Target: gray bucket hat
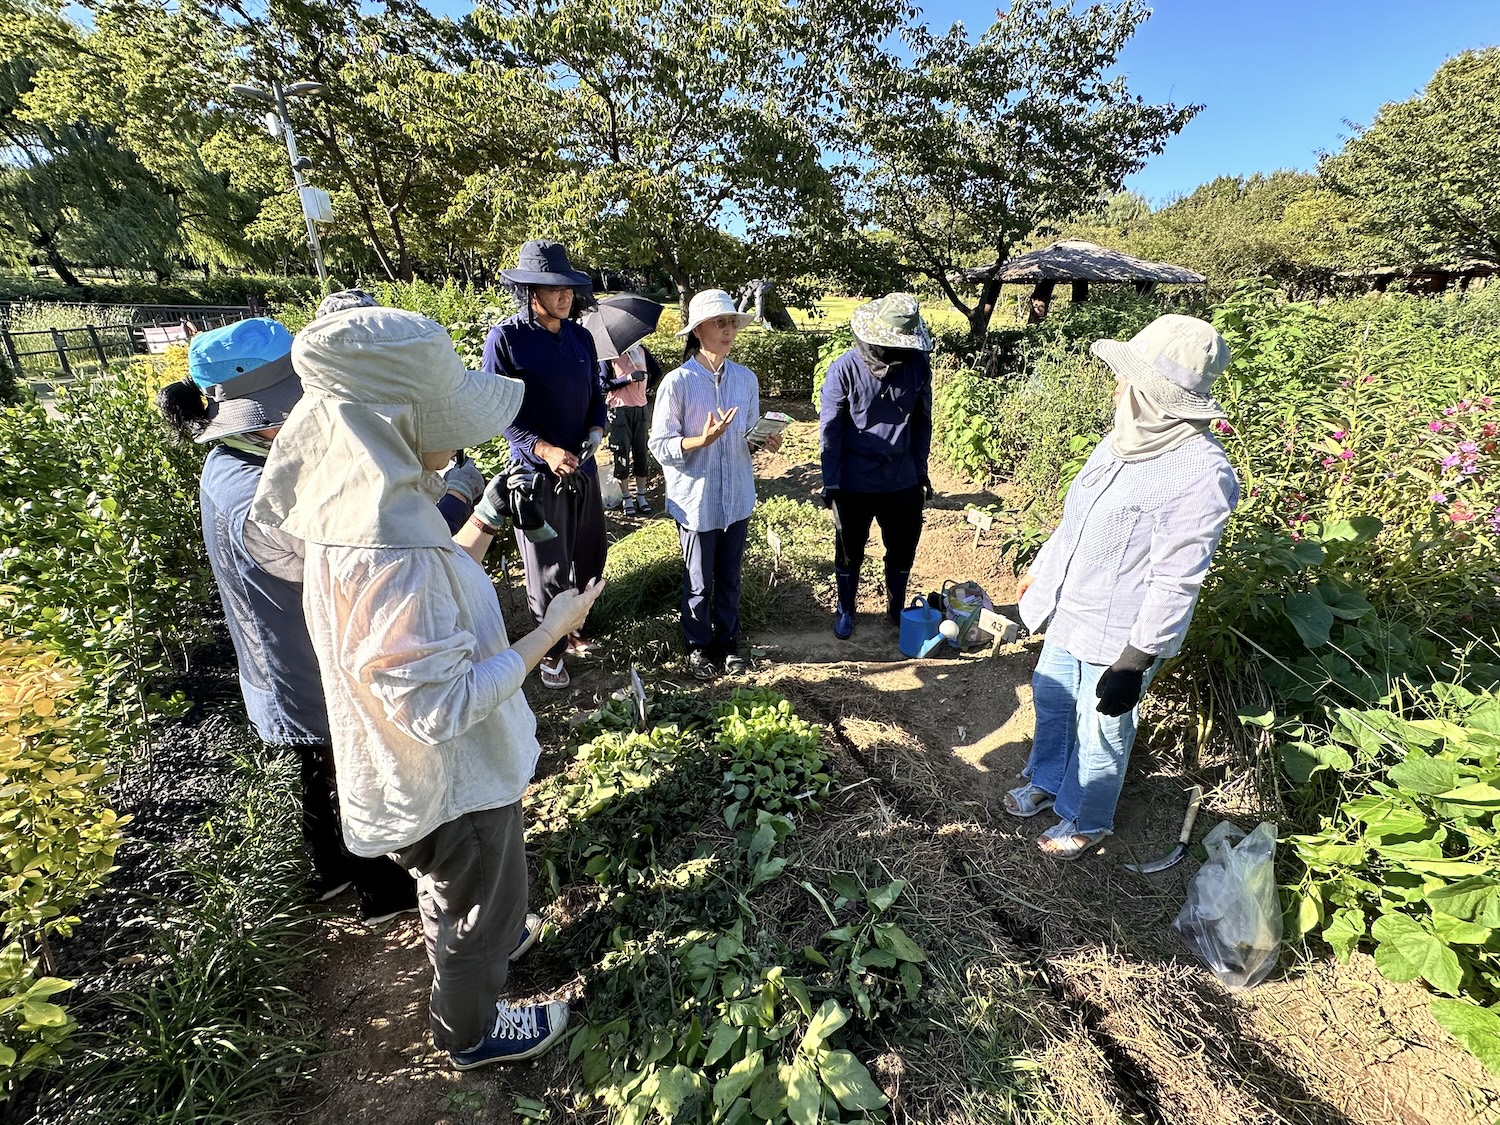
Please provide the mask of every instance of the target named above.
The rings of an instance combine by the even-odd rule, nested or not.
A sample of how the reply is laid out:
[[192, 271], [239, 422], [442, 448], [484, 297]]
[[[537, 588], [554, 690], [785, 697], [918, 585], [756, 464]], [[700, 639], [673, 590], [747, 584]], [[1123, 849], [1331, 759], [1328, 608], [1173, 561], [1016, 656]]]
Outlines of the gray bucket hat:
[[930, 333], [921, 316], [919, 303], [913, 295], [905, 293], [892, 293], [857, 307], [852, 314], [850, 322], [852, 333], [860, 340], [869, 345], [916, 350], [929, 353], [933, 347]]
[[1178, 418], [1195, 420], [1225, 417], [1225, 410], [1209, 393], [1217, 377], [1229, 364], [1231, 357], [1227, 343], [1211, 324], [1197, 318], [1170, 313], [1158, 318], [1127, 341], [1100, 340], [1091, 345], [1091, 352], [1106, 363], [1116, 375], [1139, 388], [1164, 411]]

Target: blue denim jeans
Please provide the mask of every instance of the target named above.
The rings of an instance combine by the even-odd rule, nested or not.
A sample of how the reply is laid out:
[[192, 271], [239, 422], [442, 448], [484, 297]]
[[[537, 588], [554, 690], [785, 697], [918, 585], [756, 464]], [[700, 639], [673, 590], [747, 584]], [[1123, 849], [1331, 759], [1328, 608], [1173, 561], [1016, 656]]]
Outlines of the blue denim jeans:
[[[1032, 679], [1036, 724], [1032, 750], [1023, 775], [1033, 784], [1055, 795], [1054, 809], [1061, 818], [1074, 820], [1081, 833], [1113, 830], [1114, 817], [1136, 731], [1138, 707], [1118, 717], [1103, 716], [1097, 709], [1096, 685], [1107, 667], [1081, 661], [1048, 640], [1043, 646]], [[1157, 659], [1143, 677], [1143, 693], [1147, 689], [1163, 661]]]

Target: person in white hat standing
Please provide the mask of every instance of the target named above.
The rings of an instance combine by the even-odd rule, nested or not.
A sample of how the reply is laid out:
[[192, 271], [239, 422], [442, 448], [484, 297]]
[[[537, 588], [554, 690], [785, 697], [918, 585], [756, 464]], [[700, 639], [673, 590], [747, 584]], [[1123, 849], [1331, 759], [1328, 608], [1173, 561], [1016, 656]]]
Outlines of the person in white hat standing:
[[480, 562], [502, 520], [487, 490], [469, 523], [453, 538], [434, 502], [444, 488], [438, 472], [457, 449], [489, 441], [515, 416], [525, 390], [518, 380], [465, 370], [444, 327], [415, 313], [385, 308], [353, 308], [314, 320], [297, 335], [292, 356], [306, 392], [287, 418], [263, 472], [250, 517], [304, 542], [304, 606], [326, 698], [346, 843], [359, 856], [393, 855], [415, 878], [433, 980], [428, 1009], [433, 1040], [458, 1069], [535, 1058], [562, 1036], [569, 1011], [562, 1001], [513, 1006], [500, 998], [510, 962], [535, 942], [541, 920], [529, 914], [521, 801], [541, 751], [522, 682], [550, 648], [581, 626], [602, 585], [556, 593], [537, 628], [511, 646], [493, 586]]
[[[664, 472], [667, 511], [678, 524], [685, 566], [681, 616], [691, 671], [699, 679], [742, 672], [747, 664], [738, 651], [740, 583], [749, 522], [756, 498], [748, 433], [760, 416], [758, 381], [753, 371], [727, 358], [739, 330], [755, 318], [738, 310], [728, 292], [713, 288], [696, 294], [690, 303], [687, 326], [677, 334], [685, 339], [684, 363], [666, 375], [658, 389], [648, 445]], [[778, 433], [762, 446], [772, 451], [780, 445]]]
[[1228, 345], [1210, 324], [1195, 318], [1170, 314], [1159, 318], [1127, 342], [1100, 339], [1091, 349], [1116, 375], [1114, 424], [1068, 489], [1061, 523], [1018, 583], [1019, 610], [1029, 629], [1047, 634], [1032, 680], [1036, 722], [1032, 751], [1022, 775], [1027, 783], [1006, 793], [1004, 804], [1011, 816], [1030, 817], [1052, 807], [1060, 820], [1037, 840], [1040, 851], [1057, 859], [1072, 859], [1091, 850], [1111, 831], [1136, 730], [1138, 704], [1163, 662], [1180, 651], [1222, 531], [1239, 498], [1240, 487], [1223, 449], [1208, 428], [1225, 413], [1209, 391], [1230, 360]]

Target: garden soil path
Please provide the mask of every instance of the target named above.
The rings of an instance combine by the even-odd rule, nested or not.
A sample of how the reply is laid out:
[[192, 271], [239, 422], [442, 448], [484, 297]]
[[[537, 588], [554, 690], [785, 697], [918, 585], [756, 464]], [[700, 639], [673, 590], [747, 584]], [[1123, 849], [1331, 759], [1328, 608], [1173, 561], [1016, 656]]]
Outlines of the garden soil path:
[[[1121, 864], [1167, 851], [1176, 835], [1187, 785], [1201, 781], [1210, 789], [1197, 837], [1224, 815], [1253, 825], [1242, 800], [1207, 770], [1185, 776], [1178, 747], [1181, 719], [1146, 724], [1122, 801], [1117, 833], [1097, 855], [1068, 866], [1039, 857], [1032, 839], [1050, 820], [1018, 821], [1003, 815], [999, 799], [1024, 765], [1033, 726], [1029, 679], [1037, 642], [1029, 640], [991, 652], [959, 654], [944, 647], [935, 659], [907, 660], [882, 616], [878, 534], [872, 545], [854, 638], [842, 643], [831, 635], [828, 609], [777, 622], [753, 640], [758, 658], [752, 678], [790, 696], [801, 714], [823, 725], [847, 789], [811, 832], [810, 860], [824, 847], [831, 870], [864, 845], [912, 882], [933, 926], [932, 942], [968, 930], [991, 946], [998, 964], [1028, 982], [1024, 995], [990, 997], [1029, 1014], [1018, 1041], [991, 1048], [1037, 1060], [1064, 1120], [1205, 1125], [1292, 1122], [1326, 1125], [1470, 1125], [1500, 1114], [1500, 1087], [1432, 1021], [1420, 988], [1386, 982], [1362, 954], [1343, 967], [1325, 958], [1286, 969], [1249, 994], [1231, 995], [1178, 944], [1168, 930], [1197, 864], [1193, 858], [1150, 879], [1129, 874]], [[310, 985], [330, 1046], [293, 1121], [377, 1121], [393, 1125], [518, 1121], [516, 1097], [547, 1100], [555, 1121], [567, 1120], [576, 1073], [560, 1051], [530, 1066], [457, 1074], [430, 1047], [424, 1014], [428, 972], [419, 926], [410, 916], [378, 931], [337, 915], [322, 926], [327, 956]], [[941, 498], [930, 511], [910, 589], [924, 592], [951, 578], [975, 578], [1000, 606], [1014, 601], [1014, 579], [989, 531], [976, 540], [963, 508], [998, 500], [938, 470], [933, 479]], [[622, 685], [601, 668], [583, 668], [567, 698], [529, 689], [548, 747], [537, 776], [567, 768], [560, 746], [569, 718]], [[805, 405], [789, 405], [798, 418], [780, 455], [761, 455], [762, 490], [807, 499], [815, 487], [815, 427]], [[905, 1060], [894, 1050], [871, 1065], [903, 1121], [970, 1120], [935, 1097], [908, 1102], [901, 1091], [921, 1087], [922, 1049]], [[579, 998], [579, 981], [547, 955], [545, 941], [512, 974], [515, 995]], [[939, 1055], [957, 1050], [935, 1031], [930, 1048]], [[520, 603], [514, 589], [504, 601], [510, 617]], [[959, 975], [985, 982], [977, 964]]]

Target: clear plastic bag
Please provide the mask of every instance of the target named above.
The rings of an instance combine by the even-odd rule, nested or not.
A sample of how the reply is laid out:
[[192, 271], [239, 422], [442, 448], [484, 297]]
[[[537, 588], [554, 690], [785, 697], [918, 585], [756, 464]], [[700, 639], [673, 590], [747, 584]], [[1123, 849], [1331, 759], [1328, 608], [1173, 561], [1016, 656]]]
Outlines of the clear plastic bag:
[[623, 499], [623, 492], [620, 482], [610, 473], [600, 472], [600, 487], [603, 506], [607, 509], [614, 509], [621, 506]]
[[1172, 925], [1192, 951], [1207, 963], [1219, 980], [1232, 988], [1250, 988], [1262, 982], [1276, 965], [1282, 937], [1282, 916], [1274, 872], [1275, 825], [1264, 822], [1248, 835], [1230, 822], [1218, 824], [1203, 841], [1209, 856], [1189, 886], [1187, 900]]

